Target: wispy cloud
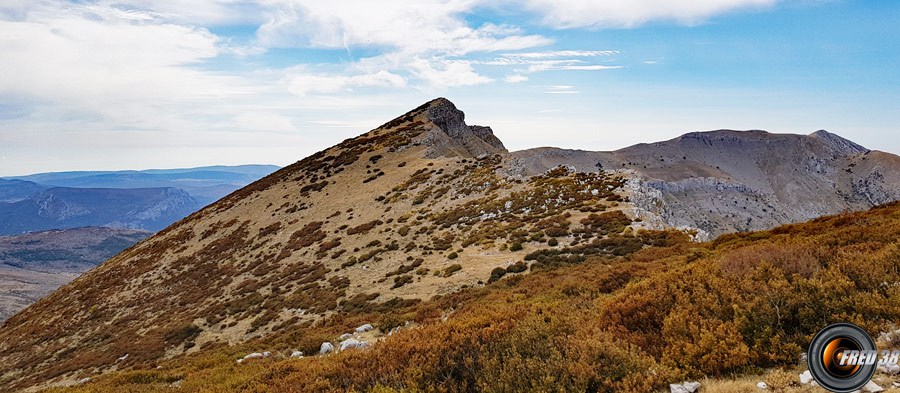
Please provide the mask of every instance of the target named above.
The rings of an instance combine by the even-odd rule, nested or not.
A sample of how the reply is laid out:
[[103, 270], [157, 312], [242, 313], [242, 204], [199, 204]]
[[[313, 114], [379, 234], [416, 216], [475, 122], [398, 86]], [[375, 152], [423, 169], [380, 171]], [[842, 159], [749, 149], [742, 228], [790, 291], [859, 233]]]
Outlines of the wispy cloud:
[[581, 91], [574, 90], [574, 86], [566, 85], [556, 85], [552, 86], [548, 86], [544, 91], [545, 94], [577, 94]]
[[628, 28], [638, 26], [653, 21], [671, 21], [691, 25], [700, 23], [712, 16], [740, 9], [761, 9], [771, 7], [778, 0], [605, 0], [601, 1], [591, 0], [525, 0], [525, 7], [541, 16], [544, 24], [557, 28]]
[[518, 83], [523, 82], [528, 80], [529, 79], [525, 76], [520, 74], [510, 74], [512, 75], [507, 75], [504, 79], [505, 82], [510, 83]]

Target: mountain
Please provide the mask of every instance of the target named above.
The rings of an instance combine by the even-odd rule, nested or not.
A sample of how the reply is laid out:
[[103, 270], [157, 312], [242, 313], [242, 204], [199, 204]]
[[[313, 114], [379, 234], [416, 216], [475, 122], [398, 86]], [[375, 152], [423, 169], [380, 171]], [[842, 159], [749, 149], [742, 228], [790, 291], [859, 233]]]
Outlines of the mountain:
[[142, 229], [157, 231], [199, 209], [202, 204], [182, 190], [173, 188], [142, 188], [130, 189], [74, 188], [54, 187], [39, 192], [17, 202], [0, 202], [0, 235], [20, 234], [24, 232], [92, 226], [105, 226]]
[[[752, 285], [771, 285], [777, 272], [764, 271], [742, 283], [755, 291], [712, 293], [710, 297], [743, 296], [747, 309], [714, 309], [707, 315], [690, 306], [691, 288], [654, 280], [640, 288], [654, 297], [644, 297], [631, 286], [674, 268], [673, 274], [706, 273], [724, 252], [716, 243], [696, 244], [703, 222], [670, 194], [686, 198], [709, 189], [652, 188], [654, 180], [666, 184], [695, 179], [727, 183], [719, 188], [745, 195], [768, 183], [779, 197], [825, 180], [767, 181], [768, 162], [784, 166], [801, 156], [820, 160], [823, 179], [843, 179], [833, 173], [849, 160], [858, 160], [851, 170], [874, 180], [864, 189], [892, 192], [888, 181], [898, 168], [887, 153], [869, 152], [828, 133], [805, 137], [722, 131], [604, 153], [544, 149], [509, 153], [488, 127], [466, 125], [464, 113], [442, 97], [427, 103], [375, 129], [294, 163], [217, 201], [99, 265], [0, 325], [0, 363], [14, 366], [0, 370], [0, 386], [10, 389], [69, 383], [117, 370], [134, 371], [106, 382], [137, 385], [144, 381], [171, 389], [183, 374], [218, 366], [215, 379], [200, 377], [182, 389], [229, 385], [222, 390], [297, 391], [372, 391], [378, 384], [424, 390], [433, 383], [448, 391], [471, 391], [501, 377], [513, 387], [547, 371], [546, 386], [524, 390], [550, 390], [556, 377], [570, 382], [589, 375], [634, 376], [617, 390], [647, 390], [670, 380], [700, 373], [686, 364], [668, 362], [679, 345], [667, 349], [658, 337], [692, 341], [692, 356], [713, 351], [704, 345], [710, 337], [741, 341], [745, 333], [758, 358], [716, 353], [715, 362], [703, 366], [712, 373], [780, 361], [799, 354], [797, 345], [822, 319], [820, 309], [794, 311], [806, 321], [794, 327], [768, 317], [771, 304], [799, 305], [814, 295], [756, 292]], [[376, 345], [372, 354], [386, 354], [383, 362], [364, 353], [310, 359], [310, 367], [279, 366], [257, 374], [236, 367], [233, 356], [268, 347], [285, 357], [293, 347], [309, 354], [363, 322], [373, 322], [379, 329], [355, 337], [373, 343], [382, 338], [401, 346]], [[767, 262], [808, 274], [832, 250], [800, 247], [784, 255], [756, 244], [774, 257]], [[750, 248], [732, 271], [743, 274], [761, 263]], [[681, 209], [688, 220], [684, 230], [672, 229], [666, 212]], [[502, 353], [529, 352], [528, 361], [505, 363]], [[758, 239], [813, 230], [788, 226]], [[656, 211], [641, 205], [645, 188], [658, 202]], [[698, 314], [710, 319], [697, 327], [678, 324]], [[850, 199], [833, 213], [872, 205]], [[716, 291], [732, 289], [728, 276], [716, 276]], [[770, 199], [773, 209], [790, 208], [791, 199]], [[842, 194], [853, 195], [852, 183], [833, 182]], [[843, 303], [828, 304], [821, 308], [852, 314]], [[753, 310], [766, 310], [765, 318], [748, 325]], [[864, 311], [881, 328], [886, 314]], [[836, 293], [815, 293], [815, 301], [834, 300]], [[536, 347], [547, 335], [555, 337], [552, 348]], [[386, 335], [399, 327], [408, 331], [392, 341]], [[567, 356], [579, 356], [578, 367], [566, 368]], [[810, 266], [786, 266], [798, 255]], [[347, 376], [341, 362], [362, 372]], [[585, 381], [595, 391], [609, 382]], [[821, 246], [845, 247], [829, 237]], [[591, 331], [606, 319], [619, 323]], [[727, 166], [729, 156], [748, 168]], [[558, 368], [534, 367], [556, 359]], [[693, 201], [709, 205], [708, 197], [698, 195]], [[632, 331], [638, 324], [656, 335]], [[865, 296], [885, 297], [877, 288]], [[685, 281], [704, 289], [703, 280]], [[619, 295], [621, 307], [607, 301]], [[847, 281], [870, 279], [856, 274]]]
[[62, 230], [55, 230], [0, 237], [0, 322], [86, 271], [150, 235], [150, 232], [142, 230], [101, 227], [88, 227]]
[[33, 182], [16, 179], [10, 180], [4, 179], [0, 179], [0, 202], [14, 202], [22, 200], [34, 194], [47, 188], [46, 186], [43, 186]]
[[900, 157], [887, 153], [869, 150], [841, 137], [823, 130], [808, 135], [774, 134], [759, 130], [745, 131], [719, 130], [706, 132], [692, 132], [668, 141], [637, 145], [610, 152], [595, 152], [549, 148], [533, 149], [512, 153], [515, 168], [522, 174], [533, 175], [559, 165], [568, 165], [579, 171], [592, 171], [598, 168], [622, 170], [633, 174], [627, 188], [633, 216], [643, 219], [647, 227], [678, 227], [698, 230], [706, 239], [727, 233], [761, 230], [784, 224], [805, 221], [824, 215], [867, 209], [873, 206], [900, 199]]
[[[191, 168], [118, 171], [77, 171], [44, 173], [6, 178], [13, 180], [22, 180], [46, 186], [81, 188], [154, 188], [167, 187], [183, 189], [203, 203], [210, 203], [252, 182], [277, 170], [279, 167], [271, 165], [241, 165], [239, 166], [211, 166]], [[3, 180], [0, 178], [0, 198], [9, 200], [3, 196]], [[19, 193], [21, 198], [29, 196], [33, 192], [25, 194]]]

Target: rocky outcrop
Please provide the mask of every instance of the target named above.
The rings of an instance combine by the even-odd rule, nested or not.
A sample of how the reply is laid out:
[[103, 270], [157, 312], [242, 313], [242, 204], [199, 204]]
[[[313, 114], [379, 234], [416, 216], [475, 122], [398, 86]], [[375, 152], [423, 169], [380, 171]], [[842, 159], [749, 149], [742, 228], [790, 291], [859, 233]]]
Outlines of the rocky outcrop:
[[490, 127], [482, 126], [468, 126], [465, 122], [465, 114], [455, 107], [453, 103], [444, 98], [438, 98], [428, 103], [425, 112], [427, 120], [437, 128], [424, 137], [424, 142], [429, 148], [426, 154], [427, 157], [453, 156], [476, 157], [491, 154], [505, 153], [507, 151], [500, 140], [494, 136]]

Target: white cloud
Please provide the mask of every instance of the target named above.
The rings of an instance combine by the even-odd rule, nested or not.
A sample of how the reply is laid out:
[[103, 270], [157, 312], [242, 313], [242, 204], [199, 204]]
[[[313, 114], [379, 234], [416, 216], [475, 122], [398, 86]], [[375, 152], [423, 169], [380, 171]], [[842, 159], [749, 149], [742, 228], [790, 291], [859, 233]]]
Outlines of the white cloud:
[[601, 0], [524, 0], [525, 7], [536, 14], [543, 15], [542, 22], [556, 28], [625, 28], [634, 27], [652, 21], [673, 21], [685, 24], [697, 24], [714, 15], [745, 8], [754, 9], [769, 7], [775, 4], [777, 0]]
[[548, 86], [544, 92], [546, 94], [577, 94], [581, 91], [574, 90], [574, 86], [566, 85], [556, 85], [552, 86]]
[[505, 82], [510, 83], [518, 83], [523, 82], [529, 80], [526, 76], [518, 74], [510, 74], [512, 75], [507, 75], [504, 79]]
[[351, 76], [306, 74], [301, 71], [297, 73], [290, 72], [287, 81], [289, 91], [298, 95], [303, 96], [309, 93], [337, 93], [345, 90], [351, 92], [353, 87], [396, 87], [401, 88], [406, 86], [406, 80], [401, 76], [385, 71], [380, 71], [375, 73], [361, 74]]
[[528, 67], [514, 69], [518, 73], [529, 73], [556, 70], [574, 70], [578, 71], [589, 70], [604, 70], [621, 68], [622, 66], [594, 64], [589, 64], [582, 58], [604, 57], [609, 61], [611, 56], [619, 54], [619, 51], [611, 50], [557, 50], [553, 51], [506, 53], [492, 60], [479, 62], [480, 64], [496, 66], [526, 66]]
[[549, 39], [536, 35], [521, 35], [519, 29], [511, 26], [487, 24], [475, 28], [469, 27], [461, 17], [462, 13], [469, 11], [477, 4], [473, 0], [451, 0], [447, 1], [427, 0], [412, 2], [401, 0], [361, 1], [282, 0], [273, 2], [269, 21], [261, 26], [258, 33], [260, 40], [267, 46], [288, 47], [349, 48], [354, 46], [387, 48], [408, 54], [439, 53], [458, 56], [473, 52], [523, 49], [552, 43]]
[[558, 50], [554, 51], [530, 52], [509, 53], [503, 54], [502, 57], [513, 58], [540, 59], [548, 58], [571, 57], [609, 56], [618, 54], [621, 52], [614, 50], [604, 50], [600, 51], [592, 50]]

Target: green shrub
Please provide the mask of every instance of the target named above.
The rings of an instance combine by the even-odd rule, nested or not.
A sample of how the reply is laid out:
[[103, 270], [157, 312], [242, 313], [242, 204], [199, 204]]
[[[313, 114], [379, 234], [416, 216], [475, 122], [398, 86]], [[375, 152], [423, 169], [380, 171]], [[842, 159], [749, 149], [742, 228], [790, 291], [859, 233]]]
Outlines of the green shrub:
[[492, 269], [488, 283], [492, 283], [500, 279], [505, 275], [507, 274], [507, 269], [500, 267], [499, 267]]
[[520, 261], [506, 268], [506, 272], [509, 273], [520, 273], [526, 271], [528, 267], [526, 263], [521, 261]]
[[458, 264], [454, 264], [449, 266], [443, 270], [443, 275], [444, 277], [448, 277], [452, 276], [455, 272], [462, 270], [462, 266]]

